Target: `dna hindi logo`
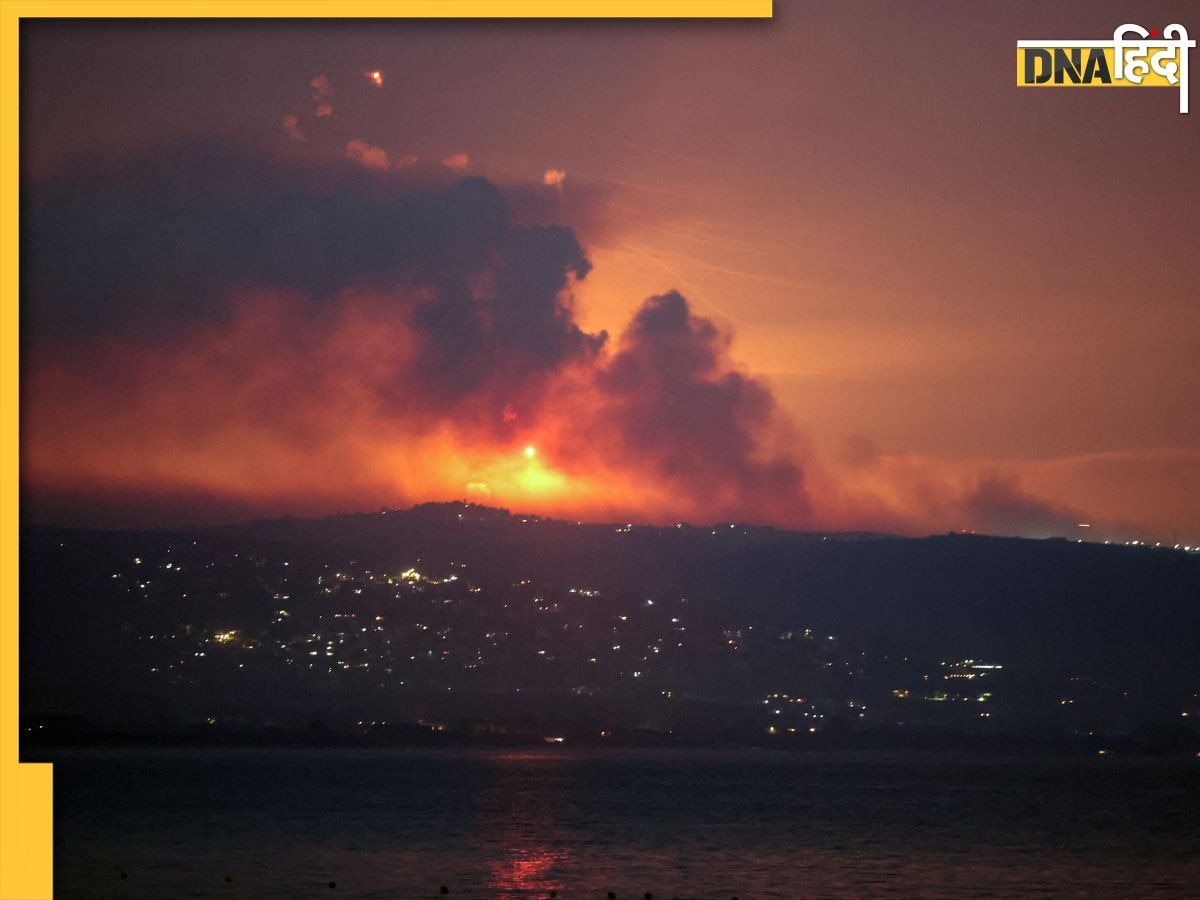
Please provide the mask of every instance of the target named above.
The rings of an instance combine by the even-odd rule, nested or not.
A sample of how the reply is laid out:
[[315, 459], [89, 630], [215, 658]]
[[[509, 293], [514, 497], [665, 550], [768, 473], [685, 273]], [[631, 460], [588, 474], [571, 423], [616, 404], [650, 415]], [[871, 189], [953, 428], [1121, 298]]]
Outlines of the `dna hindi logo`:
[[1147, 30], [1136, 24], [1125, 24], [1116, 29], [1111, 40], [1021, 40], [1017, 42], [1017, 85], [1024, 87], [1163, 87], [1179, 89], [1179, 113], [1189, 113], [1188, 68], [1188, 52], [1197, 45], [1181, 24], [1165, 26], [1160, 37], [1157, 29]]

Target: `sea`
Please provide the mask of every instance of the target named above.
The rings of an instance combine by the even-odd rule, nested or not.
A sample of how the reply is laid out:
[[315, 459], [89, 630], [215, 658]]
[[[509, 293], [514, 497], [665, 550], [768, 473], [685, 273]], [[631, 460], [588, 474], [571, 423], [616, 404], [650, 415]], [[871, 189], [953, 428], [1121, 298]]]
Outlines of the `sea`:
[[1200, 759], [1189, 757], [1068, 756], [1039, 758], [936, 753], [649, 750], [578, 750], [556, 746], [542, 750], [204, 749], [75, 750], [55, 756], [55, 895], [68, 898], [281, 897], [442, 898], [742, 898], [1200, 897]]

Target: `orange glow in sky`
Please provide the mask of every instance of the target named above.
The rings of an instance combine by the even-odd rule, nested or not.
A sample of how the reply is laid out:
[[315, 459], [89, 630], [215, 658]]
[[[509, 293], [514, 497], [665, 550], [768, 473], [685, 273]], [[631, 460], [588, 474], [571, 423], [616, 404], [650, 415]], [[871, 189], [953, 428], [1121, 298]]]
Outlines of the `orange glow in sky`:
[[[1199, 115], [1178, 116], [1174, 91], [1017, 91], [998, 62], [1021, 36], [1111, 34], [1114, 10], [1103, 5], [997, 7], [987, 15], [920, 7], [865, 17], [835, 6], [788, 9], [769, 23], [524, 26], [345, 24], [320, 35], [257, 22], [195, 34], [115, 25], [84, 41], [66, 23], [29, 29], [22, 185], [32, 204], [68, 199], [40, 237], [46, 277], [23, 270], [22, 321], [34, 322], [22, 347], [22, 486], [51, 520], [186, 522], [464, 498], [575, 519], [752, 521], [800, 527], [991, 531], [1200, 542], [1200, 326], [1194, 240], [1200, 229]], [[407, 234], [475, 240], [474, 224], [508, 218], [518, 230], [491, 248], [435, 317], [421, 311], [445, 282], [407, 283], [429, 260], [392, 259]], [[484, 205], [463, 220], [401, 221], [386, 210], [407, 185], [437, 197], [471, 174], [496, 186], [508, 208]], [[507, 282], [536, 239], [558, 253], [550, 225], [568, 226], [587, 258], [562, 285], [540, 277]], [[245, 181], [230, 182], [225, 158], [182, 167], [191, 180], [161, 184], [179, 145], [250, 148]], [[634, 328], [649, 296], [682, 294], [690, 317], [682, 331], [652, 317]], [[527, 298], [548, 284], [559, 292], [497, 327], [497, 290]], [[468, 319], [502, 342], [543, 329], [557, 340], [503, 352], [463, 330]], [[69, 194], [92, 159], [128, 167], [84, 187], [116, 195]], [[37, 312], [80, 303], [75, 327], [38, 329]], [[176, 302], [188, 314], [155, 330], [135, 324]], [[93, 229], [73, 222], [81, 210], [124, 210]], [[433, 246], [429, 259], [458, 261], [476, 248]], [[268, 50], [278, 77], [264, 78], [249, 48]], [[128, 305], [129, 317], [106, 331], [91, 321]], [[154, 226], [121, 239], [108, 226], [145, 220]], [[846, 44], [814, 35], [851, 35], [862, 51], [847, 67]], [[966, 47], [953, 77], [946, 78], [946, 47]], [[381, 229], [357, 229], [363, 210], [380, 216]], [[214, 65], [238, 96], [211, 89]], [[168, 197], [157, 225], [144, 206]], [[314, 91], [338, 112], [314, 111]]]

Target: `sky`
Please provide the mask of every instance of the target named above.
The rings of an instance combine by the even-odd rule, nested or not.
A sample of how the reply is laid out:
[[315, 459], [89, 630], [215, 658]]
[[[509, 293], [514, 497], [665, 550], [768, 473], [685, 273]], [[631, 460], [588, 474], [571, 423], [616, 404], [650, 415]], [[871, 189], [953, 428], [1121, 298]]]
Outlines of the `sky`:
[[1032, 38], [1107, 38], [1120, 23], [1190, 25], [1186, 3], [1135, 10], [1111, 3], [1007, 4], [993, 8], [853, 3], [815, 6], [780, 0], [769, 22], [25, 22], [22, 31], [22, 488], [27, 519], [103, 526], [191, 524], [284, 514], [310, 515], [456, 498], [582, 520], [743, 521], [802, 528], [989, 533], [1200, 544], [1200, 276], [1200, 175], [1197, 115], [1179, 115], [1174, 90], [1019, 90], [1014, 83], [1014, 42]]

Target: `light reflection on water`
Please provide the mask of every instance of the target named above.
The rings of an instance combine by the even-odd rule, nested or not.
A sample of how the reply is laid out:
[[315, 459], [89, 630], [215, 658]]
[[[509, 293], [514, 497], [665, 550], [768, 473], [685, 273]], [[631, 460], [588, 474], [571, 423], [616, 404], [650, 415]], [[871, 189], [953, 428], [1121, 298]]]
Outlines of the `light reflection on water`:
[[437, 897], [443, 884], [457, 897], [605, 897], [610, 889], [620, 897], [678, 897], [977, 896], [1186, 896], [1200, 881], [1200, 767], [1193, 761], [1004, 760], [909, 754], [813, 755], [659, 752], [581, 753], [552, 749], [521, 753], [366, 751], [115, 752], [72, 754], [56, 763], [56, 875], [59, 894], [70, 897], [278, 896]]
[[568, 860], [569, 854], [565, 849], [554, 849], [546, 847], [514, 847], [508, 849], [506, 858], [492, 862], [488, 887], [492, 897], [511, 898], [563, 890], [565, 886], [563, 879], [554, 877], [554, 867]]

